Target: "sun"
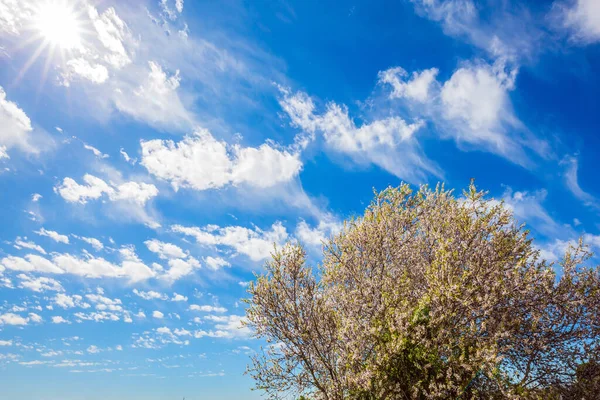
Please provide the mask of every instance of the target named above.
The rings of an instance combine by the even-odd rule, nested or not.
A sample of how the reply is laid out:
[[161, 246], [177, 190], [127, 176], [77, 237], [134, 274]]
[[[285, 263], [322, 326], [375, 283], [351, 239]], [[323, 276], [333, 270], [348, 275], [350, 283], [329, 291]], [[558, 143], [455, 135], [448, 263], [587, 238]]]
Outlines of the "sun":
[[66, 51], [75, 49], [81, 45], [81, 39], [82, 31], [81, 22], [72, 7], [66, 1], [48, 1], [40, 5], [37, 11], [34, 23], [35, 27], [42, 39], [51, 47], [55, 47]]

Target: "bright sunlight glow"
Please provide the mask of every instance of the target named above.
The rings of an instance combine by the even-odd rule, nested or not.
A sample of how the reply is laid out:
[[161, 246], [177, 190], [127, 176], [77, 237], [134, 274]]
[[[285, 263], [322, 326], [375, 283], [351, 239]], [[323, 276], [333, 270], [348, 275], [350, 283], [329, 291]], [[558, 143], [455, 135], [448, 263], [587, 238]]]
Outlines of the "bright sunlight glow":
[[79, 46], [81, 38], [81, 29], [80, 22], [74, 12], [66, 3], [54, 1], [41, 5], [38, 11], [35, 25], [44, 39], [52, 46], [56, 46], [63, 50], [69, 50]]

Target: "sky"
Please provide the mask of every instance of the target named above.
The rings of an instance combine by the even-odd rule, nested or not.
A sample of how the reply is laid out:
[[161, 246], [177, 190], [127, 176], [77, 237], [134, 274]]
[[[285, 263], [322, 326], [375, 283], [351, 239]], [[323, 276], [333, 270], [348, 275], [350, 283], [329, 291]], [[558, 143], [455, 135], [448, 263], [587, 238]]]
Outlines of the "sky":
[[555, 262], [569, 245], [581, 238], [594, 251], [600, 251], [600, 187], [597, 174], [600, 145], [600, 3], [596, 0], [512, 1], [435, 0], [327, 1], [55, 0], [0, 0], [0, 385], [6, 399], [56, 400], [137, 399], [260, 399], [245, 371], [250, 355], [264, 345], [243, 322], [247, 284], [262, 270], [274, 247], [295, 240], [305, 245], [310, 264], [318, 264], [322, 241], [339, 231], [345, 219], [361, 214], [376, 191], [405, 182], [415, 186], [443, 182], [459, 194], [471, 181], [513, 210], [516, 219], [526, 225], [543, 257]]

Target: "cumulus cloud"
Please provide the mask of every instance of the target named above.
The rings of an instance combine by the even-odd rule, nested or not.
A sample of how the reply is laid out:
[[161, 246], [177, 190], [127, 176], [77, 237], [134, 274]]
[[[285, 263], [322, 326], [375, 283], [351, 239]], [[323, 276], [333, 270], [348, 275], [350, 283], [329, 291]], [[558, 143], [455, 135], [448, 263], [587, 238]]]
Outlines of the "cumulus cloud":
[[30, 119], [22, 109], [15, 103], [8, 100], [5, 90], [0, 86], [0, 152], [2, 155], [0, 158], [8, 158], [7, 150], [15, 147], [27, 153], [39, 153], [38, 148], [33, 144], [32, 135], [33, 130]]
[[237, 226], [220, 227], [212, 225], [209, 225], [202, 228], [196, 227], [186, 227], [179, 225], [175, 225], [171, 226], [171, 231], [194, 237], [197, 243], [207, 246], [224, 246], [232, 248], [238, 253], [246, 255], [253, 261], [260, 261], [269, 257], [273, 248], [273, 244], [282, 245], [288, 237], [286, 229], [279, 221], [272, 225], [270, 230], [264, 231], [257, 227], [250, 229], [245, 227]]
[[142, 298], [145, 300], [167, 300], [168, 296], [165, 294], [154, 291], [140, 291], [136, 289], [133, 289], [133, 293]]
[[171, 301], [176, 302], [186, 302], [188, 301], [188, 297], [177, 293], [173, 293], [173, 298], [172, 296]]
[[66, 253], [53, 253], [50, 260], [36, 255], [30, 254], [23, 257], [8, 256], [0, 259], [0, 265], [6, 269], [25, 272], [44, 272], [58, 274], [70, 274], [92, 278], [99, 278], [106, 277], [127, 279], [131, 282], [139, 282], [156, 276], [156, 273], [138, 259], [130, 259], [124, 258], [120, 264], [113, 263], [102, 258], [93, 257], [89, 255], [85, 258], [80, 257]]
[[131, 181], [119, 184], [108, 183], [99, 178], [89, 174], [85, 174], [83, 178], [84, 184], [79, 184], [70, 177], [64, 178], [63, 182], [54, 188], [55, 192], [68, 202], [76, 202], [82, 204], [86, 204], [88, 200], [96, 200], [106, 194], [111, 201], [129, 201], [142, 206], [147, 202], [158, 195], [158, 189], [152, 184]]
[[153, 318], [160, 319], [162, 319], [164, 316], [165, 315], [161, 312], [157, 310], [154, 310], [152, 314]]
[[302, 167], [298, 154], [276, 148], [269, 144], [264, 144], [257, 148], [235, 145], [229, 146], [223, 141], [216, 140], [207, 130], [198, 130], [191, 136], [187, 136], [181, 141], [176, 143], [170, 140], [160, 140], [142, 141], [142, 159], [141, 164], [151, 173], [159, 178], [170, 182], [175, 190], [182, 187], [200, 190], [219, 188], [229, 185], [246, 184], [255, 187], [264, 188], [289, 181], [298, 175]]
[[18, 287], [28, 289], [37, 292], [51, 291], [55, 291], [59, 292], [64, 290], [61, 284], [56, 280], [52, 278], [44, 277], [33, 277], [24, 274], [20, 274], [16, 277], [20, 280]]
[[[435, 81], [427, 85], [428, 90], [419, 92], [422, 96], [417, 100], [405, 93], [417, 77], [423, 76], [428, 70], [413, 73], [413, 80], [405, 81], [407, 74], [399, 73], [396, 67], [380, 73], [380, 82], [390, 87], [389, 99], [400, 99], [410, 112], [433, 122], [440, 135], [454, 139], [458, 145], [467, 149], [484, 150], [501, 156], [521, 165], [530, 165], [531, 161], [526, 148], [543, 157], [548, 157], [548, 144], [532, 136], [514, 113], [509, 93], [514, 89], [517, 69], [508, 67], [502, 60], [490, 65], [482, 62], [467, 63], [458, 68], [446, 82]], [[434, 74], [429, 74], [430, 79], [435, 80]]]
[[222, 313], [227, 312], [227, 309], [223, 307], [218, 306], [204, 305], [198, 305], [192, 304], [194, 305], [190, 305], [189, 310], [193, 311], [208, 312]]
[[207, 266], [213, 270], [218, 270], [224, 267], [228, 267], [232, 265], [227, 261], [220, 257], [216, 257], [208, 256], [206, 257], [205, 258], [205, 262]]
[[380, 83], [389, 84], [393, 90], [390, 95], [391, 98], [407, 98], [421, 102], [424, 102], [430, 99], [430, 95], [431, 86], [437, 84], [436, 77], [439, 72], [437, 68], [428, 69], [418, 72], [413, 72], [409, 80], [402, 79], [409, 76], [407, 71], [400, 67], [395, 67], [378, 73]]
[[0, 317], [0, 324], [11, 325], [27, 325], [28, 321], [27, 318], [24, 318], [16, 314], [12, 313], [7, 313], [5, 314], [1, 314]]
[[144, 242], [144, 243], [150, 251], [157, 254], [159, 258], [164, 259], [183, 258], [187, 257], [187, 253], [182, 250], [179, 246], [169, 243], [162, 242], [156, 239], [152, 239]]
[[65, 319], [61, 316], [52, 316], [51, 319], [53, 324], [71, 324], [71, 322]]

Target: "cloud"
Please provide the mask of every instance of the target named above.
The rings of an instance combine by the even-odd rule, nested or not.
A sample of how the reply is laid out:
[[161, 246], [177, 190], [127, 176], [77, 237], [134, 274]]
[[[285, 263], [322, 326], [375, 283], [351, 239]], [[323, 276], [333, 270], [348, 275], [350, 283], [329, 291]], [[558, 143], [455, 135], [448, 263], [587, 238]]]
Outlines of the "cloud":
[[160, 278], [172, 282], [179, 279], [184, 276], [191, 274], [195, 269], [202, 268], [198, 260], [192, 257], [187, 258], [189, 259], [170, 259], [168, 262], [169, 268], [164, 274], [160, 275]]
[[71, 324], [71, 322], [65, 319], [61, 316], [52, 316], [51, 319], [53, 324]]
[[301, 243], [311, 246], [321, 248], [322, 244], [327, 242], [327, 239], [341, 231], [342, 225], [339, 221], [329, 220], [330, 221], [324, 220], [320, 221], [316, 227], [312, 228], [303, 220], [301, 220], [296, 227], [295, 235]]
[[577, 156], [567, 157], [560, 162], [566, 166], [564, 175], [565, 183], [567, 187], [575, 197], [584, 202], [585, 205], [596, 208], [600, 207], [598, 204], [597, 199], [592, 195], [583, 190], [580, 186], [578, 180], [578, 171], [579, 167], [578, 163], [578, 159]]
[[224, 267], [228, 267], [232, 265], [229, 262], [224, 259], [220, 257], [216, 257], [208, 256], [204, 258], [206, 265], [213, 270], [218, 270]]
[[325, 112], [320, 115], [316, 114], [313, 101], [304, 93], [291, 94], [288, 90], [282, 89], [283, 96], [280, 100], [281, 107], [289, 115], [292, 125], [297, 127], [309, 134], [301, 142], [309, 140], [317, 130], [323, 134], [325, 142], [331, 151], [346, 155], [359, 164], [366, 165], [375, 164], [390, 173], [411, 182], [422, 182], [429, 173], [438, 176], [442, 174], [438, 167], [431, 161], [427, 159], [421, 150], [415, 135], [425, 124], [420, 120], [410, 123], [397, 116], [374, 120], [359, 126], [349, 116], [348, 107], [331, 102], [327, 104]]
[[103, 180], [90, 174], [85, 174], [83, 178], [84, 184], [79, 184], [70, 177], [64, 178], [63, 182], [54, 188], [55, 192], [69, 202], [76, 202], [82, 204], [86, 204], [88, 200], [96, 200], [106, 194], [111, 201], [129, 201], [141, 206], [158, 195], [158, 189], [152, 184], [131, 181], [119, 184], [107, 183]]
[[69, 244], [69, 240], [68, 236], [60, 234], [58, 232], [41, 228], [40, 230], [33, 232], [41, 236], [46, 236], [59, 243]]
[[0, 265], [7, 269], [12, 270], [26, 272], [43, 272], [59, 274], [65, 274], [65, 273], [92, 278], [101, 278], [105, 277], [116, 278], [123, 278], [128, 279], [131, 283], [142, 281], [156, 276], [156, 273], [138, 259], [132, 259], [124, 258], [120, 264], [116, 264], [99, 257], [94, 257], [88, 254], [85, 259], [66, 253], [53, 253], [51, 260], [32, 254], [27, 255], [23, 257], [8, 256], [0, 260]]
[[534, 18], [534, 14], [530, 9], [507, 2], [494, 2], [490, 6], [491, 12], [479, 13], [478, 2], [471, 0], [411, 0], [418, 14], [440, 24], [445, 34], [462, 39], [471, 44], [485, 51], [490, 55], [497, 58], [516, 60], [530, 57], [546, 45], [545, 27], [540, 23], [544, 18]]
[[0, 325], [9, 325], [20, 326], [27, 325], [29, 321], [29, 319], [13, 313], [6, 313], [4, 314], [0, 314]]
[[64, 290], [61, 284], [56, 280], [51, 278], [45, 277], [32, 277], [24, 274], [20, 274], [16, 277], [20, 279], [18, 287], [25, 288], [36, 292], [53, 291], [59, 292]]
[[424, 102], [430, 99], [430, 90], [432, 85], [437, 84], [436, 77], [439, 71], [436, 67], [418, 72], [413, 72], [409, 80], [405, 81], [401, 79], [409, 75], [402, 67], [396, 67], [383, 71], [378, 74], [380, 83], [388, 84], [392, 86], [393, 90], [389, 98], [408, 98], [417, 101]]
[[182, 187], [198, 190], [216, 189], [229, 185], [245, 184], [253, 187], [264, 188], [270, 187], [280, 183], [289, 181], [298, 175], [302, 167], [298, 154], [275, 148], [270, 144], [266, 143], [257, 148], [249, 147], [243, 147], [239, 145], [228, 146], [224, 141], [217, 140], [206, 130], [198, 130], [191, 136], [187, 136], [181, 141], [176, 143], [170, 140], [160, 140], [142, 141], [142, 159], [141, 164], [152, 174], [159, 178], [170, 182], [175, 191]]
[[147, 292], [136, 290], [138, 289], [133, 289], [133, 293], [142, 298], [145, 300], [167, 300], [168, 296], [165, 294], [154, 291], [147, 291]]
[[[492, 64], [477, 62], [466, 63], [456, 70], [448, 80], [442, 83], [436, 81], [428, 85], [427, 97], [423, 96], [416, 100], [405, 94], [399, 95], [397, 86], [403, 87], [413, 82], [404, 80], [407, 74], [398, 74], [395, 67], [380, 73], [380, 83], [390, 86], [392, 90], [387, 97], [399, 100], [413, 115], [433, 121], [440, 136], [453, 138], [459, 146], [469, 149], [484, 150], [501, 156], [520, 165], [531, 165], [531, 161], [526, 149], [530, 149], [542, 157], [547, 157], [549, 152], [547, 143], [534, 138], [514, 113], [509, 94], [514, 88], [517, 70], [509, 67], [502, 60]], [[419, 77], [430, 70], [412, 73]]]
[[33, 130], [30, 119], [22, 109], [15, 103], [8, 100], [5, 90], [0, 85], [0, 142], [2, 158], [8, 158], [7, 150], [15, 147], [27, 153], [38, 153], [39, 149], [33, 144], [32, 135]]
[[194, 227], [186, 227], [179, 225], [175, 225], [171, 226], [171, 231], [194, 237], [197, 243], [206, 246], [224, 246], [233, 248], [237, 253], [244, 254], [254, 261], [260, 261], [269, 257], [273, 249], [273, 244], [282, 245], [288, 237], [287, 229], [279, 222], [275, 222], [269, 231], [264, 231], [257, 227], [253, 229], [237, 226], [220, 227], [212, 225], [205, 226], [204, 228]]
[[144, 242], [144, 243], [151, 252], [158, 254], [159, 258], [164, 259], [183, 258], [187, 257], [188, 254], [181, 249], [180, 247], [170, 243], [166, 243], [155, 239], [151, 239]]
[[17, 237], [15, 240], [14, 245], [15, 248], [20, 249], [25, 248], [37, 251], [41, 253], [42, 254], [47, 254], [45, 250], [40, 246], [30, 241], [26, 241], [27, 238], [22, 239], [21, 237]]
[[194, 304], [189, 306], [189, 310], [194, 311], [209, 312], [222, 313], [227, 312], [227, 309], [223, 307], [218, 306], [202, 305], [196, 305]]
[[570, 4], [558, 2], [554, 4], [554, 17], [560, 27], [570, 32], [572, 41], [588, 44], [600, 41], [600, 3], [596, 0], [572, 0]]
[[76, 77], [80, 77], [86, 79], [95, 84], [100, 84], [105, 82], [109, 77], [109, 70], [103, 65], [91, 62], [85, 58], [79, 57], [67, 61], [65, 70], [61, 73], [63, 79], [62, 84], [68, 87], [74, 79]]
[[90, 145], [84, 143], [83, 145], [85, 149], [89, 150], [98, 158], [106, 158], [110, 157], [106, 154], [103, 154], [101, 151], [94, 147]]
[[164, 316], [165, 315], [161, 312], [157, 310], [154, 310], [152, 314], [153, 318], [160, 319], [162, 319]]
[[219, 338], [228, 338], [233, 339], [235, 338], [240, 339], [249, 338], [253, 335], [253, 331], [248, 327], [243, 324], [245, 317], [235, 315], [221, 316], [210, 315], [203, 318], [206, 320], [215, 323], [214, 327], [215, 329], [208, 332], [202, 331], [196, 331], [193, 335], [197, 338], [205, 336]]
[[100, 251], [104, 248], [104, 244], [99, 240], [95, 238], [89, 237], [82, 237], [73, 235], [77, 238], [91, 245], [96, 251]]
[[56, 305], [64, 309], [74, 308], [77, 307], [86, 309], [92, 306], [84, 301], [82, 296], [78, 295], [71, 295], [73, 296], [61, 293], [57, 293], [53, 300]]
[[182, 302], [180, 301], [186, 302], [188, 301], [188, 297], [177, 293], [173, 293], [173, 297], [172, 297], [171, 301], [176, 302]]
[[187, 110], [178, 93], [180, 82], [179, 69], [169, 76], [157, 62], [149, 61], [144, 80], [134, 87], [117, 87], [112, 95], [112, 100], [116, 109], [139, 121], [144, 122], [161, 129], [172, 128], [184, 131], [190, 129], [196, 124], [195, 119]]

